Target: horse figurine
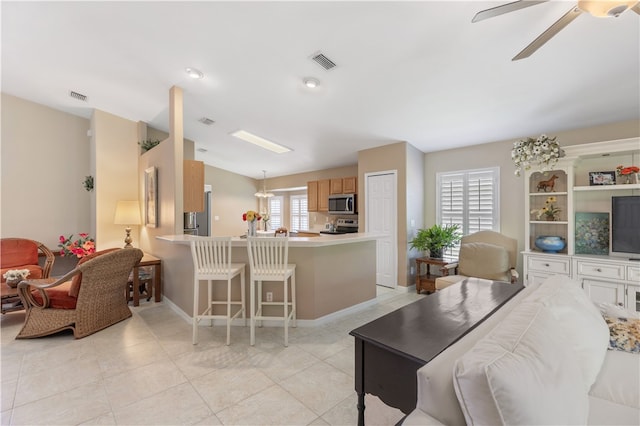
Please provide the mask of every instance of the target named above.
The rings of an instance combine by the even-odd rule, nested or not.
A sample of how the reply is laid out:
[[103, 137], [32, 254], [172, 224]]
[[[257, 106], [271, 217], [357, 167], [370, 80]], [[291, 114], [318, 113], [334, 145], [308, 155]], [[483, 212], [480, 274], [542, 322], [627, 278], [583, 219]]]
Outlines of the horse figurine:
[[555, 180], [559, 177], [556, 174], [552, 175], [550, 179], [544, 181], [540, 181], [537, 186], [537, 191], [544, 190], [544, 192], [547, 192], [547, 188], [548, 188], [553, 192], [555, 184]]

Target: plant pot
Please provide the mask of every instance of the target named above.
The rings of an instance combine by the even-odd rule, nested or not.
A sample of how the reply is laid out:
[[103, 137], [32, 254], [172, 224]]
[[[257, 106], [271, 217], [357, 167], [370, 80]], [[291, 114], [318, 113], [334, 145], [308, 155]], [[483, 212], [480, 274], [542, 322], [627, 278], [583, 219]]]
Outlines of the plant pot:
[[23, 280], [19, 278], [17, 279], [7, 279], [6, 282], [9, 287], [13, 288], [17, 288], [18, 284]]
[[535, 241], [535, 246], [542, 250], [543, 252], [548, 253], [557, 253], [563, 249], [566, 245], [564, 238], [557, 236], [538, 236]]
[[443, 250], [441, 249], [430, 249], [429, 252], [429, 256], [430, 258], [441, 259], [443, 258]]

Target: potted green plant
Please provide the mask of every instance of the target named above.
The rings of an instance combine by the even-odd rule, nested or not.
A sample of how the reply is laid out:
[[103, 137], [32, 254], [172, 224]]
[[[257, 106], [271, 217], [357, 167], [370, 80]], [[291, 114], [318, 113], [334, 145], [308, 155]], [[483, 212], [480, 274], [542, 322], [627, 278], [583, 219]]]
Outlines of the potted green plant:
[[156, 140], [147, 139], [147, 140], [142, 141], [138, 142], [141, 148], [141, 153], [143, 153], [150, 150], [159, 144], [161, 141], [156, 139]]
[[436, 224], [429, 228], [425, 229], [419, 229], [417, 235], [410, 242], [411, 248], [423, 251], [429, 250], [429, 256], [433, 258], [442, 258], [443, 251], [448, 248], [452, 247], [459, 241], [461, 237], [458, 232], [460, 228], [458, 224], [446, 225], [442, 226]]

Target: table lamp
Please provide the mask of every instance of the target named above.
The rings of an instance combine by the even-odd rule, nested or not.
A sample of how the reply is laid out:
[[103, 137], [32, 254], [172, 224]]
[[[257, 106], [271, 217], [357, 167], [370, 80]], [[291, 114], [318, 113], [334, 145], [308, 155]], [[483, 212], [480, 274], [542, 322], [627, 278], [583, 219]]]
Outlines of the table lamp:
[[118, 201], [117, 203], [114, 221], [114, 224], [119, 225], [126, 225], [126, 235], [124, 248], [132, 248], [131, 227], [133, 225], [141, 225], [140, 212], [140, 206], [138, 200], [135, 201]]

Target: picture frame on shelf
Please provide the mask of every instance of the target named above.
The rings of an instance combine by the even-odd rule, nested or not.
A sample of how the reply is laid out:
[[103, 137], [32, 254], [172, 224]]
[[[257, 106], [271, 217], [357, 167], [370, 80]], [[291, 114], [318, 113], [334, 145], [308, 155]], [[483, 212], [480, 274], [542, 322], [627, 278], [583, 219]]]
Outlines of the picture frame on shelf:
[[610, 216], [608, 212], [575, 212], [575, 254], [609, 255], [609, 242]]
[[616, 171], [596, 171], [594, 172], [589, 172], [589, 182], [590, 186], [607, 185], [616, 185]]
[[144, 199], [145, 205], [145, 226], [154, 228], [158, 226], [158, 172], [157, 167], [153, 166], [145, 169], [145, 195]]

